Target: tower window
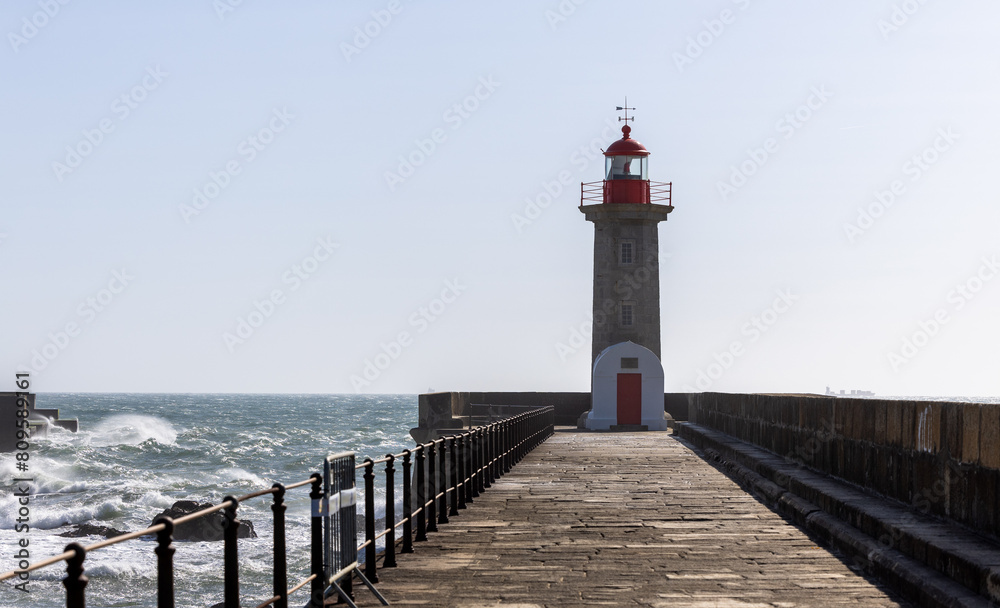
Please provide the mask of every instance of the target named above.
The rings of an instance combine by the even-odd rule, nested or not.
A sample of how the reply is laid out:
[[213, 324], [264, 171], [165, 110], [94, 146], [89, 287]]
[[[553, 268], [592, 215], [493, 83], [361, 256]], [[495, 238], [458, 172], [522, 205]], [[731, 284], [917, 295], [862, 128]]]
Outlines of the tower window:
[[630, 327], [634, 326], [634, 310], [635, 302], [622, 302], [620, 306], [620, 323], [622, 327]]
[[620, 242], [620, 265], [631, 265], [634, 261], [634, 242], [630, 240]]

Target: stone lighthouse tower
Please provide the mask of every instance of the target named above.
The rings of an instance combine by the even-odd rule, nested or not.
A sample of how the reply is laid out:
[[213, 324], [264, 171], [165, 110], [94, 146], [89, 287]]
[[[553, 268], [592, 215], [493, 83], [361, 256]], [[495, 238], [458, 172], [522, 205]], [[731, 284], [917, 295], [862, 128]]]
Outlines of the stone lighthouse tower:
[[621, 139], [612, 143], [605, 152], [606, 161], [604, 180], [582, 184], [580, 210], [595, 227], [594, 254], [592, 364], [607, 347], [625, 342], [632, 342], [646, 348], [660, 358], [660, 328], [658, 223], [666, 220], [673, 209], [671, 202], [672, 183], [650, 182], [648, 172], [649, 151], [631, 136], [627, 103], [625, 113]]

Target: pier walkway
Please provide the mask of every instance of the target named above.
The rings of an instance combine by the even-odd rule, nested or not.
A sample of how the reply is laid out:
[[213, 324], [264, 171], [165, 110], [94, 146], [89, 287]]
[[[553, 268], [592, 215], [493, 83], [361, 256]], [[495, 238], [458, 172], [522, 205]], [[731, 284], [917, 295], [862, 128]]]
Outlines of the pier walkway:
[[[378, 569], [378, 588], [394, 606], [490, 607], [653, 606], [692, 608], [741, 607], [910, 606], [890, 591], [850, 569], [846, 564], [758, 501], [668, 433], [584, 433], [562, 428], [453, 519], [415, 547], [415, 554], [399, 555], [397, 568]], [[359, 606], [378, 605], [362, 586], [355, 587]]]

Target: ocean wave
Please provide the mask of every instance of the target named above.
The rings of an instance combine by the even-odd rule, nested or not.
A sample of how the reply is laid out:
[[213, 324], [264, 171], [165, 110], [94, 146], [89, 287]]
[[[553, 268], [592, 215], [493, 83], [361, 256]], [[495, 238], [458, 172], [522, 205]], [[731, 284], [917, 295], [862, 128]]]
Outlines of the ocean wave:
[[[97, 505], [55, 509], [50, 510], [36, 504], [31, 507], [29, 524], [31, 529], [44, 530], [50, 530], [72, 524], [84, 523], [94, 520], [110, 520], [121, 517], [129, 512], [119, 498], [107, 500]], [[18, 516], [14, 498], [10, 498], [0, 501], [0, 529], [14, 529]]]
[[101, 421], [88, 434], [88, 444], [99, 447], [107, 447], [119, 445], [138, 445], [150, 440], [163, 445], [175, 445], [178, 433], [172, 424], [166, 420], [152, 416], [138, 415], [115, 415]]
[[139, 499], [138, 503], [147, 506], [165, 509], [169, 507], [177, 500], [157, 491], [152, 491], [145, 494]]
[[32, 494], [70, 494], [84, 492], [89, 489], [90, 485], [84, 481], [71, 481], [60, 479], [49, 479], [43, 481], [32, 487]]
[[214, 474], [216, 481], [222, 484], [228, 484], [242, 482], [248, 482], [252, 485], [261, 489], [269, 487], [272, 483], [255, 474], [238, 467], [222, 468]]
[[[37, 471], [30, 473], [30, 481], [21, 481], [16, 483], [20, 487], [26, 487], [29, 495], [58, 494], [68, 494], [84, 492], [91, 487], [86, 481], [65, 479], [53, 473], [69, 471], [72, 467], [67, 467], [45, 458], [37, 458], [32, 461]], [[25, 473], [16, 471], [12, 462], [5, 462], [0, 467], [0, 484], [13, 487], [15, 478], [24, 479]]]
[[106, 576], [131, 579], [148, 579], [155, 580], [156, 576], [156, 571], [155, 567], [148, 564], [139, 565], [129, 560], [119, 560], [97, 561], [92, 558], [88, 560], [86, 574], [91, 578]]

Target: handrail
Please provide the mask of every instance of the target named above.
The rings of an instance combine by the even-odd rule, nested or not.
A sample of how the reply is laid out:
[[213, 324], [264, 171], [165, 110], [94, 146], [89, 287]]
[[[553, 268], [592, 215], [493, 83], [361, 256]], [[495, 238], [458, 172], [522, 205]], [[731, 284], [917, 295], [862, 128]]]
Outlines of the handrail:
[[[648, 180], [643, 180], [646, 185], [646, 202], [651, 203], [665, 204], [667, 206], [672, 206], [672, 182], [659, 182]], [[601, 204], [605, 203], [609, 180], [590, 182], [581, 182], [581, 208], [586, 202]]]
[[[554, 429], [554, 407], [547, 406], [519, 413], [461, 433], [438, 438], [376, 460], [366, 459], [354, 469], [364, 469], [365, 515], [365, 541], [356, 548], [365, 551], [365, 576], [371, 582], [377, 582], [376, 561], [376, 542], [384, 537], [383, 568], [395, 566], [396, 530], [401, 527], [402, 553], [413, 553], [412, 543], [426, 541], [426, 533], [437, 531], [437, 525], [447, 523], [530, 451], [550, 436]], [[329, 585], [351, 571], [357, 562], [325, 580], [319, 580], [315, 564], [322, 564], [322, 544], [312, 543], [314, 572], [292, 588], [287, 588], [284, 529], [284, 496], [287, 491], [312, 485], [310, 496], [314, 501], [326, 498], [321, 487], [322, 475], [315, 473], [307, 479], [286, 485], [278, 484], [237, 497], [227, 496], [218, 504], [174, 519], [161, 515], [150, 527], [84, 546], [77, 543], [68, 544], [64, 552], [19, 569], [0, 574], [2, 581], [62, 562], [67, 561], [66, 591], [68, 608], [83, 608], [86, 582], [83, 563], [88, 553], [143, 536], [156, 535], [158, 563], [158, 606], [173, 606], [173, 533], [177, 526], [222, 511], [224, 518], [225, 607], [240, 605], [238, 577], [236, 512], [241, 502], [272, 494], [275, 526], [274, 594], [256, 608], [288, 608], [288, 597], [313, 582], [313, 593], [329, 593]], [[385, 464], [385, 528], [376, 534], [374, 499], [374, 466]], [[394, 462], [402, 462], [404, 517], [395, 522]], [[322, 518], [315, 510], [312, 517], [314, 530]], [[349, 595], [351, 589], [348, 576], [345, 587]]]

